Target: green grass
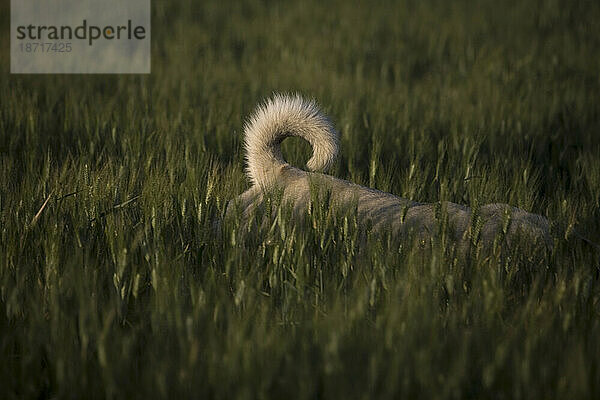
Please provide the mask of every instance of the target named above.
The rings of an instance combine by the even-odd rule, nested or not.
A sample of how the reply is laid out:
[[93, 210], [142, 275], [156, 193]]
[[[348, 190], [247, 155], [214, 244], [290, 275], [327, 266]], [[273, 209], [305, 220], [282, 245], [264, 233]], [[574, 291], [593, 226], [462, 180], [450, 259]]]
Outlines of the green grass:
[[[9, 76], [8, 34], [1, 35], [0, 134], [0, 398], [181, 398], [252, 399], [282, 398], [587, 399], [600, 397], [600, 316], [599, 251], [573, 237], [573, 227], [593, 241], [600, 242], [600, 4], [592, 1], [524, 1], [284, 2], [253, 1], [234, 7], [223, 1], [153, 1], [151, 76]], [[212, 223], [222, 217], [227, 201], [249, 187], [243, 172], [242, 122], [260, 100], [276, 91], [298, 91], [317, 99], [342, 133], [341, 157], [331, 174], [419, 201], [447, 200], [472, 206], [502, 201], [548, 217], [559, 227], [554, 254], [540, 262], [517, 257], [508, 260], [474, 255], [468, 260], [454, 260], [438, 245], [429, 252], [373, 236], [359, 247], [356, 217], [337, 217], [320, 202], [307, 224], [294, 224], [284, 211], [270, 232], [257, 235], [234, 221], [215, 233]], [[283, 147], [287, 159], [302, 166], [310, 153], [306, 144], [291, 140]], [[9, 32], [8, 2], [2, 2], [0, 20], [4, 32]]]

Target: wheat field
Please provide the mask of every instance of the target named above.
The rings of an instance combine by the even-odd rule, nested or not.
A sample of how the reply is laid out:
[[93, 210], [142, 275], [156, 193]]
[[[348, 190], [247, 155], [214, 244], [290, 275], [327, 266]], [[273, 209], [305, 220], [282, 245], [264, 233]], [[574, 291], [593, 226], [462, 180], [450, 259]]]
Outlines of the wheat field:
[[[40, 398], [383, 399], [587, 399], [600, 398], [600, 281], [600, 160], [600, 2], [559, 0], [495, 1], [246, 1], [236, 5], [225, 1], [153, 0], [152, 5], [152, 73], [148, 75], [9, 75], [9, 35], [2, 35], [0, 93], [0, 399]], [[227, 202], [250, 187], [244, 172], [242, 125], [256, 105], [274, 92], [297, 92], [316, 99], [341, 132], [341, 154], [331, 175], [422, 202], [450, 201], [474, 207], [491, 202], [507, 203], [550, 218], [554, 227], [554, 251], [540, 260], [525, 252], [503, 257], [473, 253], [466, 259], [451, 258], [442, 239], [426, 250], [379, 235], [360, 240], [356, 216], [338, 214], [326, 201], [315, 201], [307, 221], [298, 224], [282, 206], [266, 231], [249, 230], [237, 220], [222, 221]], [[282, 151], [292, 165], [303, 166], [311, 153], [307, 143], [289, 138]], [[8, 1], [0, 5], [0, 24], [7, 33], [11, 22]]]

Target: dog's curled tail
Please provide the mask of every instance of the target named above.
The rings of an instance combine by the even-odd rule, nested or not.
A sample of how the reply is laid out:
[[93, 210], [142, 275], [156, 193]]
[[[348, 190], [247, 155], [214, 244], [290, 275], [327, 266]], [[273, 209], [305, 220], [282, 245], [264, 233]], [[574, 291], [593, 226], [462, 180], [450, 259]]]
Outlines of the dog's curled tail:
[[321, 171], [327, 169], [334, 161], [338, 151], [338, 135], [329, 119], [321, 113], [315, 101], [307, 101], [298, 95], [275, 94], [261, 105], [247, 121], [244, 128], [244, 143], [247, 165], [246, 171], [253, 184], [263, 187], [269, 186], [275, 179], [280, 167], [287, 165], [281, 153], [280, 144], [286, 138], [292, 136], [300, 137], [306, 140], [311, 144], [313, 153], [307, 164], [307, 168], [311, 171]]

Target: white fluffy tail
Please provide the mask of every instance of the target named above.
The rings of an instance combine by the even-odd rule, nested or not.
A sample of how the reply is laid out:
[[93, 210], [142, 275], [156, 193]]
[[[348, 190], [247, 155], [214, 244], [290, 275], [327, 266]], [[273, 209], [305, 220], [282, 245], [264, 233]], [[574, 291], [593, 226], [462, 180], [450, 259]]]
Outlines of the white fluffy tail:
[[265, 101], [246, 122], [244, 129], [244, 144], [246, 152], [247, 173], [253, 184], [266, 187], [272, 184], [280, 167], [288, 165], [281, 153], [280, 144], [286, 138], [292, 136], [300, 137], [308, 141], [312, 146], [313, 154], [307, 163], [307, 168], [311, 171], [322, 171], [331, 166], [334, 161], [338, 151], [338, 135], [329, 119], [321, 113], [314, 101], [307, 101], [298, 95], [290, 95], [276, 94], [271, 98]]

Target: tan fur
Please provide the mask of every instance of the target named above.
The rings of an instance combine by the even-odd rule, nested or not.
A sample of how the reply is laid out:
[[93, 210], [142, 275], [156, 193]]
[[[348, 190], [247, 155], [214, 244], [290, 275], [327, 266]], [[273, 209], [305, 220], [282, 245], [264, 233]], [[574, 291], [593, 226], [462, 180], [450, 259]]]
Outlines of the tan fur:
[[245, 128], [245, 139], [249, 174], [254, 186], [236, 198], [229, 208], [228, 213], [234, 208], [241, 210], [245, 218], [249, 218], [255, 208], [262, 203], [266, 192], [279, 188], [283, 194], [282, 203], [293, 203], [296, 216], [301, 217], [308, 208], [314, 188], [319, 188], [320, 194], [327, 192], [330, 196], [330, 206], [354, 205], [357, 209], [359, 220], [364, 227], [370, 226], [375, 232], [390, 232], [397, 236], [413, 234], [422, 239], [431, 238], [438, 230], [440, 214], [446, 216], [452, 239], [462, 248], [474, 241], [474, 232], [483, 245], [489, 247], [499, 234], [503, 234], [508, 245], [516, 237], [535, 245], [550, 247], [552, 243], [548, 221], [544, 217], [504, 204], [491, 204], [480, 207], [477, 214], [478, 221], [474, 221], [470, 207], [447, 202], [426, 204], [406, 199], [317, 172], [309, 172], [293, 167], [283, 160], [279, 146], [284, 137], [299, 136], [308, 140], [313, 145], [313, 157], [309, 163], [309, 169], [325, 168], [330, 165], [337, 153], [337, 134], [328, 119], [319, 112], [314, 102], [307, 102], [298, 97], [277, 95], [272, 99], [267, 101], [251, 118]]

